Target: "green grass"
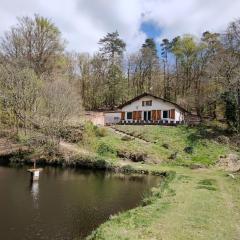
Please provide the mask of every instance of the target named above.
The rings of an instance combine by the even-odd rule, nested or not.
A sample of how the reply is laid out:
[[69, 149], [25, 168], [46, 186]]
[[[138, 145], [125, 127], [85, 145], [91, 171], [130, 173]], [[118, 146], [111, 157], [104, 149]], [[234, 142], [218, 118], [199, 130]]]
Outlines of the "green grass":
[[[146, 240], [150, 239], [179, 240], [235, 240], [240, 239], [240, 225], [239, 227], [240, 217], [239, 180], [227, 178], [223, 173], [212, 170], [194, 170], [190, 170], [183, 168], [178, 168], [177, 175], [172, 182], [171, 181], [162, 194], [155, 194], [153, 199], [146, 206], [142, 206], [124, 213], [119, 214], [110, 218], [110, 220], [103, 224], [87, 238], [93, 240], [105, 239], [112, 240]], [[207, 189], [215, 186], [219, 189], [215, 191]], [[205, 188], [198, 188], [198, 186], [205, 186]], [[155, 192], [161, 191], [155, 188]]]
[[[175, 127], [155, 126], [126, 126], [120, 125], [115, 127], [118, 129], [136, 136], [140, 136], [145, 139], [151, 142], [149, 143], [145, 143], [136, 139], [128, 141], [121, 140], [121, 136], [109, 130], [106, 135], [98, 139], [98, 144], [103, 142], [117, 151], [122, 151], [138, 153], [146, 153], [149, 162], [158, 163], [162, 162], [173, 165], [181, 165], [188, 166], [192, 164], [212, 165], [218, 160], [220, 155], [224, 155], [231, 152], [230, 146], [217, 143], [216, 141], [207, 138], [207, 130], [200, 130], [197, 128], [188, 128], [184, 126]], [[187, 153], [183, 150], [187, 147], [193, 147], [193, 153]], [[176, 159], [172, 160], [171, 161], [170, 156], [176, 153]], [[168, 144], [168, 148], [164, 147]]]

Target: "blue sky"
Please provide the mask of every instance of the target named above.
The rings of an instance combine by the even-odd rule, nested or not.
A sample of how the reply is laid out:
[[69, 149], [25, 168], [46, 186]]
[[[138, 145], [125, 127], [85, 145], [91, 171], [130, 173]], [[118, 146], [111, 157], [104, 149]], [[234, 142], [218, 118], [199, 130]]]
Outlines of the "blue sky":
[[160, 37], [158, 36], [161, 36], [162, 30], [161, 28], [157, 26], [158, 25], [153, 22], [150, 21], [146, 22], [142, 22], [141, 25], [140, 29], [150, 38], [156, 39]]
[[157, 48], [159, 56], [160, 56], [161, 52], [160, 42], [158, 40], [162, 35], [162, 28], [160, 27], [158, 27], [158, 25], [151, 21], [145, 21], [141, 23], [140, 30], [145, 33], [148, 38], [153, 38], [156, 43]]
[[68, 0], [59, 2], [59, 0], [1, 0], [0, 17], [1, 15], [0, 28], [0, 36], [2, 36], [6, 30], [17, 23], [17, 17], [28, 16], [32, 16], [36, 13], [48, 18], [52, 20], [61, 31], [63, 38], [67, 40], [67, 50], [71, 51], [75, 50], [79, 52], [87, 52], [94, 53], [99, 49], [98, 42], [106, 33], [118, 30], [120, 35], [127, 44], [127, 48], [128, 52], [133, 52], [139, 49], [147, 37], [153, 37], [159, 45], [163, 38], [167, 38], [171, 39], [176, 36], [184, 34], [193, 34], [200, 36], [205, 30], [217, 32], [220, 32], [225, 30], [229, 22], [239, 18], [240, 0], [139, 0]]

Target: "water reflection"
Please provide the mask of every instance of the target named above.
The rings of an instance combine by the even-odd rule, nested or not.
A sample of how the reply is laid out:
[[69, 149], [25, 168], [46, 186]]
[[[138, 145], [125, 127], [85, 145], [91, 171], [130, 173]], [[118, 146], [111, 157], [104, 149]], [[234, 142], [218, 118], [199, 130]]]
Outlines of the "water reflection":
[[45, 168], [40, 177], [39, 181], [29, 181], [29, 173], [26, 168], [19, 169], [4, 167], [0, 167], [0, 192], [4, 193], [0, 199], [0, 239], [23, 240], [63, 240], [69, 240], [82, 238], [86, 237], [89, 233], [102, 223], [108, 219], [110, 215], [135, 207], [139, 204], [142, 198], [149, 189], [159, 183], [159, 177], [116, 174], [100, 171], [52, 168]]
[[33, 201], [33, 205], [36, 210], [38, 208], [39, 194], [39, 181], [34, 181], [31, 176], [30, 181], [30, 191]]

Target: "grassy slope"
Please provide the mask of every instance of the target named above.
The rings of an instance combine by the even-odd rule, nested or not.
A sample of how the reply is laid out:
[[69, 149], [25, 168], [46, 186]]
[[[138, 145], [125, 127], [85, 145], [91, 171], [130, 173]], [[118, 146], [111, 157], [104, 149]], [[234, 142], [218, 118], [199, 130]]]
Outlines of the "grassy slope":
[[240, 217], [239, 213], [240, 209], [240, 201], [239, 196], [240, 192], [239, 185], [240, 181], [231, 179], [222, 173], [211, 170], [191, 170], [183, 168], [178, 168], [178, 172], [176, 177], [170, 184], [170, 188], [167, 188], [162, 198], [158, 197], [151, 204], [144, 207], [139, 207], [114, 217], [109, 221], [100, 226], [95, 233], [93, 233], [88, 239], [106, 239], [110, 240], [121, 239], [139, 239], [143, 239], [190, 240], [194, 239], [201, 240], [235, 240], [240, 239]]
[[[148, 126], [117, 126], [117, 128], [134, 135], [139, 135], [143, 138], [152, 142], [153, 143], [142, 143], [137, 140], [127, 141], [122, 141], [121, 137], [109, 131], [107, 135], [99, 140], [105, 143], [115, 150], [122, 150], [130, 152], [134, 152], [147, 153], [149, 159], [158, 162], [162, 161], [173, 164], [182, 165], [189, 165], [193, 163], [197, 163], [206, 165], [210, 165], [216, 162], [220, 155], [226, 154], [230, 152], [229, 146], [220, 144], [213, 140], [205, 138], [204, 136], [208, 137], [208, 129], [201, 130], [194, 128], [187, 128], [183, 126], [179, 127]], [[193, 154], [189, 154], [184, 151], [184, 148], [189, 146], [193, 147]], [[177, 151], [177, 156], [176, 160], [169, 160], [169, 157]], [[169, 148], [167, 149], [162, 146], [164, 144], [168, 144]]]

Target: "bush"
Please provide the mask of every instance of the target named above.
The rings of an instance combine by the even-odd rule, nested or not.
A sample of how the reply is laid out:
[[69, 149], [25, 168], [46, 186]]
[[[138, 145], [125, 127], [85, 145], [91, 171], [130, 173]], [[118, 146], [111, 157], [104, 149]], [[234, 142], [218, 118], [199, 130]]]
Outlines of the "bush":
[[30, 135], [26, 135], [20, 132], [18, 134], [14, 136], [14, 140], [18, 142], [19, 143], [23, 144], [27, 144], [30, 140]]
[[122, 171], [126, 173], [130, 173], [134, 172], [134, 168], [130, 165], [126, 165], [122, 167]]
[[175, 152], [171, 154], [169, 158], [169, 159], [174, 160], [178, 157], [177, 156], [178, 152]]
[[162, 146], [163, 147], [167, 149], [169, 149], [169, 144], [165, 143], [163, 143]]
[[59, 134], [61, 138], [69, 142], [75, 143], [80, 142], [83, 138], [83, 126], [76, 127], [72, 127], [68, 126], [66, 127], [65, 127], [61, 129], [60, 130]]
[[114, 148], [106, 143], [102, 142], [98, 145], [97, 152], [99, 155], [104, 155], [109, 153], [111, 154], [115, 154], [116, 152]]
[[101, 159], [97, 159], [94, 163], [94, 167], [98, 169], [107, 169], [109, 166], [108, 162], [104, 161], [106, 160]]
[[193, 147], [191, 146], [187, 146], [189, 147], [185, 147], [184, 150], [186, 153], [191, 154], [193, 153]]
[[94, 130], [95, 130], [95, 133], [97, 137], [105, 137], [107, 134], [107, 132], [105, 128], [100, 128], [96, 126]]
[[48, 140], [48, 142], [47, 140], [43, 147], [44, 149], [44, 153], [48, 156], [53, 157], [51, 156], [56, 156], [60, 155], [59, 150], [58, 144], [56, 142]]
[[217, 139], [218, 142], [222, 144], [229, 144], [229, 140], [230, 141], [228, 137], [226, 136], [218, 136]]

